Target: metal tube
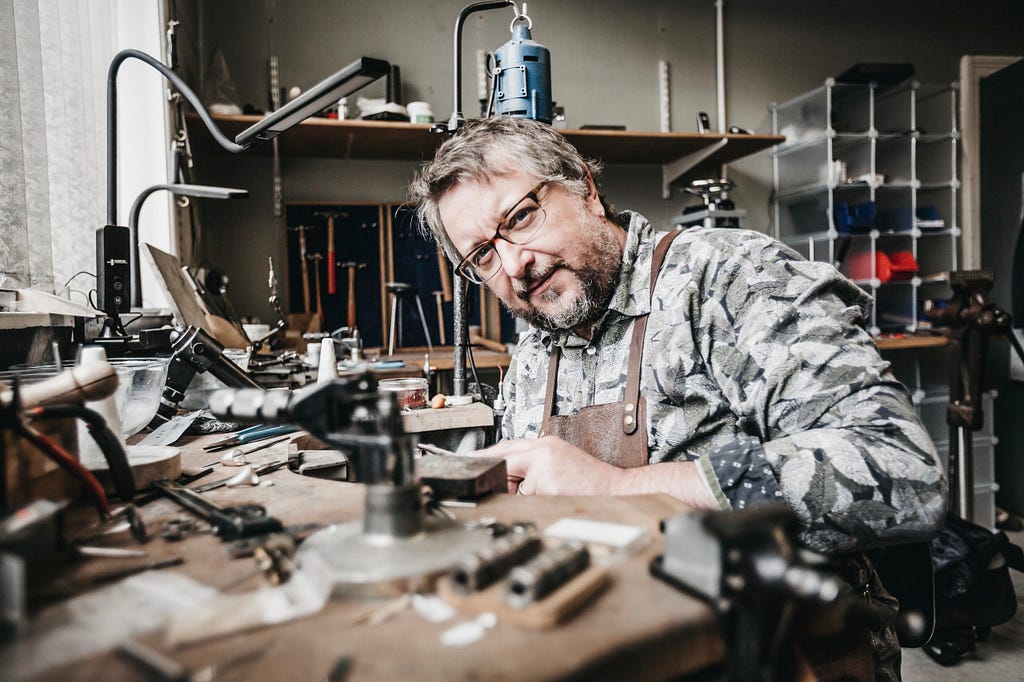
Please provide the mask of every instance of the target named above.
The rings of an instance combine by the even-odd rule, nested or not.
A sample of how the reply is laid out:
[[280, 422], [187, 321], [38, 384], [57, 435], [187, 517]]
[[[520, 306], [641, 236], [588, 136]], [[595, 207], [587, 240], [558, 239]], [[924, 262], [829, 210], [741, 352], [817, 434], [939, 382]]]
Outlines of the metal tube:
[[501, 578], [516, 566], [537, 556], [543, 548], [542, 539], [533, 531], [521, 531], [511, 533], [495, 540], [492, 544], [477, 551], [460, 561], [456, 566], [452, 575], [453, 584], [460, 592], [467, 593], [484, 589]]
[[453, 370], [453, 396], [465, 396], [466, 356], [468, 337], [468, 316], [466, 290], [468, 284], [464, 278], [457, 276], [453, 290], [453, 343], [454, 347]]
[[513, 568], [509, 575], [509, 591], [507, 597], [508, 604], [514, 608], [521, 609], [535, 602], [543, 599], [589, 567], [590, 556], [586, 545], [577, 541], [571, 541], [545, 551], [525, 565]]
[[461, 43], [462, 31], [465, 20], [470, 14], [481, 11], [516, 5], [510, 0], [492, 0], [481, 2], [472, 3], [462, 9], [457, 16], [454, 33], [453, 58], [453, 112], [449, 124], [449, 132], [455, 132], [463, 120], [461, 107], [462, 91], [461, 54]]

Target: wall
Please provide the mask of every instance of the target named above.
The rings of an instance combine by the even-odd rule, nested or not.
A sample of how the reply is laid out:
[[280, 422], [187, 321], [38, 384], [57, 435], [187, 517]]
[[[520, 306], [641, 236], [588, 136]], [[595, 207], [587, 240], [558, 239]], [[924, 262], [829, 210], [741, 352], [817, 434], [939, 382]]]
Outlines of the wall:
[[[946, 83], [956, 79], [958, 58], [964, 54], [1007, 54], [1019, 52], [1024, 2], [997, 0], [969, 4], [950, 0], [862, 0], [856, 3], [811, 3], [794, 0], [725, 0], [727, 123], [770, 133], [769, 103], [786, 99], [818, 85], [859, 61], [913, 62], [921, 82]], [[242, 101], [267, 106], [267, 56], [273, 52], [280, 58], [282, 84], [308, 86], [361, 55], [379, 57], [401, 66], [406, 100], [427, 99], [439, 119], [449, 116], [452, 104], [452, 27], [466, 0], [379, 0], [369, 3], [286, 0], [222, 0], [217, 3], [179, 0], [181, 42], [190, 46], [193, 72], [218, 48], [224, 53]], [[715, 10], [713, 0], [663, 0], [629, 3], [600, 0], [548, 0], [528, 3], [535, 39], [551, 50], [554, 99], [566, 108], [569, 128], [589, 123], [620, 123], [633, 130], [658, 130], [657, 61], [668, 60], [672, 73], [673, 131], [694, 131], [694, 113], [703, 109], [715, 120]], [[270, 204], [271, 162], [267, 157], [198, 156], [197, 173], [200, 181], [248, 188], [254, 195], [246, 202], [207, 202], [202, 205], [206, 257], [233, 276], [232, 296], [241, 312], [268, 317], [264, 265], [269, 254], [283, 264], [284, 248], [280, 219], [273, 217]], [[402, 201], [413, 163], [284, 159], [285, 200]], [[616, 206], [635, 208], [664, 225], [692, 198], [680, 192], [662, 201], [658, 166], [610, 167], [604, 185]], [[728, 173], [740, 186], [731, 197], [750, 213], [746, 226], [767, 230], [771, 176], [768, 152], [732, 164]], [[493, 50], [507, 40], [511, 9], [472, 15], [465, 28], [464, 111], [474, 112], [476, 74], [471, 61], [477, 49]], [[366, 96], [383, 96], [383, 84], [366, 89]]]

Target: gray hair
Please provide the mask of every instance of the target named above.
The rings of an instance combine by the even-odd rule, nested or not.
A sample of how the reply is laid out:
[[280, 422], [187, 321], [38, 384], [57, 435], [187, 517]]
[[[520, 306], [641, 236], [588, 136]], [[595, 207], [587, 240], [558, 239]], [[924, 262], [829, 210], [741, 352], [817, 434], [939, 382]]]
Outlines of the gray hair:
[[[585, 199], [588, 189], [586, 178], [589, 173], [596, 183], [602, 167], [599, 161], [584, 158], [560, 133], [548, 124], [528, 119], [503, 116], [469, 121], [458, 133], [442, 144], [431, 161], [421, 167], [410, 185], [410, 199], [416, 204], [420, 227], [426, 236], [433, 236], [454, 263], [461, 259], [444, 228], [438, 211], [438, 200], [461, 180], [481, 182], [493, 176], [502, 176], [520, 170], [540, 180], [560, 184], [573, 194]], [[616, 213], [598, 190], [607, 219], [614, 220]]]

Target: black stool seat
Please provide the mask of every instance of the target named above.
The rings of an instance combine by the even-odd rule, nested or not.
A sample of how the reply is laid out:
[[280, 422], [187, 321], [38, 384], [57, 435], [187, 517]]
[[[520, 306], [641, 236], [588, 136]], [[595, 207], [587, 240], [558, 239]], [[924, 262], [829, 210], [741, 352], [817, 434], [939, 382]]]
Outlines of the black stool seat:
[[417, 291], [416, 287], [411, 284], [403, 282], [386, 282], [385, 287], [387, 292], [400, 296], [415, 295]]

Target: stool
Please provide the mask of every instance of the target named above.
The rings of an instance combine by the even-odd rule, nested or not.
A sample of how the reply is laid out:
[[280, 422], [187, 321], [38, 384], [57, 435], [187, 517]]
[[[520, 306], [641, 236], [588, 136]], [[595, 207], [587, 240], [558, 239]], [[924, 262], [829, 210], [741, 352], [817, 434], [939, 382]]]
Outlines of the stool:
[[413, 285], [402, 282], [387, 282], [384, 287], [391, 298], [391, 316], [389, 334], [389, 356], [394, 354], [396, 330], [397, 325], [400, 347], [402, 343], [402, 310], [399, 306], [399, 299], [406, 301], [411, 297], [415, 302], [418, 314], [425, 336], [428, 349], [432, 352], [432, 343], [421, 302], [417, 294], [417, 289]]

